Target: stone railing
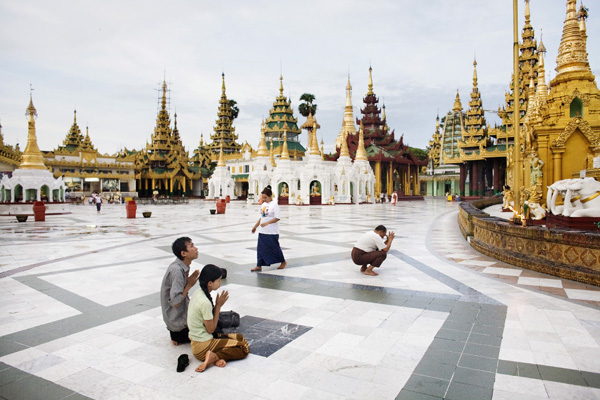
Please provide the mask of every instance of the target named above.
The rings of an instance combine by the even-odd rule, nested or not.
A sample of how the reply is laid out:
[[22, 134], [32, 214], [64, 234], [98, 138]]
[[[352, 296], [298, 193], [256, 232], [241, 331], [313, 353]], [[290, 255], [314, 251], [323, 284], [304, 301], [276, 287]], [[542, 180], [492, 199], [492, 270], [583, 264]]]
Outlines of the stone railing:
[[523, 227], [495, 217], [491, 217], [477, 208], [489, 205], [473, 203], [460, 204], [459, 224], [464, 235], [470, 237], [469, 241], [472, 247], [484, 254], [510, 264], [564, 278], [600, 286], [600, 233], [565, 229], [549, 229], [543, 226], [531, 226]]

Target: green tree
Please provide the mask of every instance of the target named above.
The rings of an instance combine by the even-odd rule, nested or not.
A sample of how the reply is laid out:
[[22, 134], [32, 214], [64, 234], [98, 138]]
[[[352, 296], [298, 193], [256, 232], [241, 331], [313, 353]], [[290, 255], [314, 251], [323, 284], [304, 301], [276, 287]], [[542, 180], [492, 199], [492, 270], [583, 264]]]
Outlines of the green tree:
[[315, 96], [309, 93], [305, 93], [300, 96], [300, 101], [303, 103], [300, 103], [298, 109], [300, 114], [305, 117], [312, 113], [313, 117], [316, 113], [317, 109], [317, 104], [313, 102], [315, 101]]
[[230, 99], [229, 102], [229, 106], [231, 107], [232, 115], [232, 121], [236, 119], [239, 115], [239, 108], [236, 101], [232, 99]]

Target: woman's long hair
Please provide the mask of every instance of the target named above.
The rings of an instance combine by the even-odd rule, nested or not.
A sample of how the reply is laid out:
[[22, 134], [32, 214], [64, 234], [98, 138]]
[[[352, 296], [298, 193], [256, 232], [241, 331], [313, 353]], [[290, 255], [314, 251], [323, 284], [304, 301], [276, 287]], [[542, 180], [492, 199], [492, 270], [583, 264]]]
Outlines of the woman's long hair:
[[214, 304], [211, 296], [207, 286], [209, 281], [210, 282], [214, 281], [222, 277], [222, 269], [212, 264], [206, 264], [203, 268], [200, 274], [199, 279], [199, 283], [200, 287], [210, 301], [214, 309]]

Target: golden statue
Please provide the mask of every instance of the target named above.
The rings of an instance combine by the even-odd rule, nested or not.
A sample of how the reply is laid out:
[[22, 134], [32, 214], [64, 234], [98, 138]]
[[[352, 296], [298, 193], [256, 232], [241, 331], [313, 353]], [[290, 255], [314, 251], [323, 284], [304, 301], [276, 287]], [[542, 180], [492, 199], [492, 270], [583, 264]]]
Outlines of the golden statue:
[[288, 197], [289, 193], [288, 191], [288, 187], [286, 183], [283, 183], [282, 188], [282, 190], [280, 196], [283, 197]]

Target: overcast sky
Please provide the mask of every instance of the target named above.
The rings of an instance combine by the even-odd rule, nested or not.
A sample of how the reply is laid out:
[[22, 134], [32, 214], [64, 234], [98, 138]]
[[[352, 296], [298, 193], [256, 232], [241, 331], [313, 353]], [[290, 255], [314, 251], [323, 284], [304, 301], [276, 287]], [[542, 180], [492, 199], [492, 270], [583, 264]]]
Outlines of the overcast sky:
[[[189, 152], [198, 146], [201, 132], [207, 141], [215, 124], [221, 89], [221, 73], [225, 72], [228, 97], [236, 100], [241, 113], [234, 124], [241, 144], [246, 141], [256, 149], [259, 142], [261, 119], [267, 117], [279, 90], [279, 75], [283, 72], [285, 94], [290, 97], [300, 126], [305, 120], [297, 111], [300, 94], [307, 92], [316, 95], [319, 142], [323, 137], [326, 151], [331, 151], [343, 120], [347, 77], [350, 73], [355, 116], [359, 116], [367, 89], [369, 64], [373, 69], [374, 92], [385, 105], [389, 126], [411, 146], [425, 148], [432, 135], [438, 110], [441, 117], [451, 108], [458, 88], [465, 109], [472, 89], [473, 57], [477, 56], [479, 85], [484, 109], [496, 111], [503, 103], [512, 73], [512, 0], [403, 0], [205, 1], [122, 1], [0, 0], [0, 120], [5, 143], [25, 148], [27, 137], [26, 108], [32, 83], [34, 104], [38, 111], [37, 136], [41, 150], [52, 150], [62, 143], [73, 122], [73, 110], [77, 109], [77, 120], [83, 134], [87, 125], [92, 142], [100, 152], [112, 154], [124, 147], [139, 149], [150, 139], [156, 122], [158, 90], [165, 76], [170, 89], [170, 112], [176, 111], [181, 138]], [[546, 68], [548, 77], [555, 77], [556, 58], [566, 11], [566, 0], [531, 0], [531, 19], [537, 41], [542, 33], [546, 50]], [[600, 2], [588, 0], [588, 57], [595, 75], [600, 75]], [[524, 22], [524, 0], [519, 0], [519, 36]], [[499, 122], [496, 114], [487, 113], [489, 123]]]

